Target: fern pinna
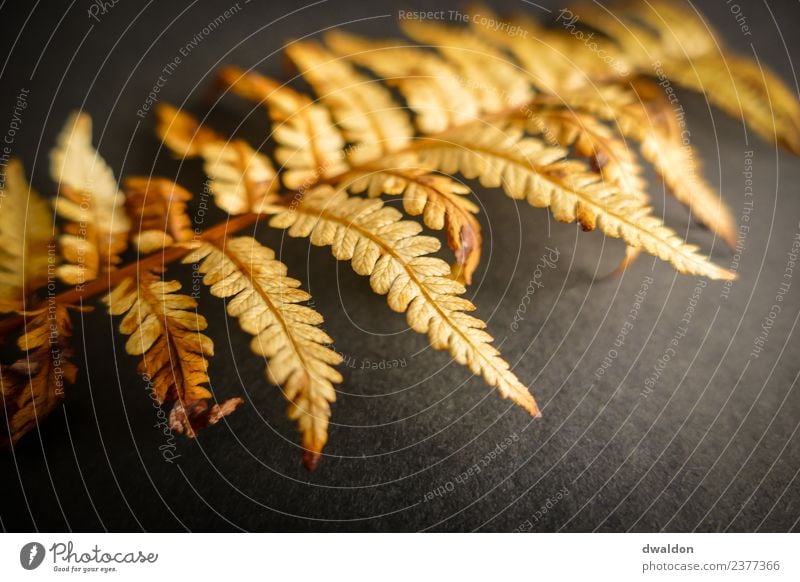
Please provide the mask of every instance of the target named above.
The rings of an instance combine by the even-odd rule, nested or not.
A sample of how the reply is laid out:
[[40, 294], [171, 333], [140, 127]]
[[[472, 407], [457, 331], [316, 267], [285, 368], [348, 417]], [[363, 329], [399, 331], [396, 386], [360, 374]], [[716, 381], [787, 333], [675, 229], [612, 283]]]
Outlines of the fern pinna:
[[[347, 261], [396, 312], [405, 313], [409, 326], [535, 417], [540, 411], [527, 386], [504, 360], [464, 294], [480, 262], [482, 240], [477, 205], [457, 174], [552, 212], [556, 219], [622, 239], [627, 247], [622, 269], [643, 250], [671, 264], [680, 272], [716, 279], [733, 279], [733, 273], [716, 266], [651, 213], [641, 160], [649, 162], [675, 197], [701, 222], [730, 244], [735, 243], [732, 215], [700, 174], [697, 153], [681, 141], [680, 121], [655, 79], [702, 91], [724, 111], [740, 117], [762, 136], [800, 154], [800, 104], [778, 78], [744, 57], [728, 54], [700, 17], [665, 1], [625, 4], [613, 15], [588, 7], [574, 12], [601, 32], [592, 49], [562, 26], [547, 27], [523, 17], [507, 21], [529, 33], [515, 36], [483, 23], [502, 20], [483, 6], [469, 28], [406, 20], [402, 28], [411, 40], [372, 40], [333, 30], [320, 41], [301, 40], [288, 45], [285, 53], [318, 95], [315, 99], [253, 71], [224, 66], [217, 78], [222, 90], [262, 105], [273, 127], [274, 161], [241, 139], [229, 139], [184, 111], [161, 104], [155, 131], [176, 157], [201, 159], [217, 206], [231, 215], [229, 221], [199, 233], [190, 229], [191, 188], [158, 177], [129, 177], [119, 183], [91, 144], [91, 120], [82, 112], [69, 119], [52, 154], [52, 175], [59, 188], [53, 209], [62, 222], [61, 234], [54, 232], [46, 203], [26, 183], [19, 163], [10, 164], [0, 219], [0, 309], [9, 315], [0, 322], [4, 335], [23, 327], [19, 345], [28, 355], [1, 370], [6, 442], [16, 442], [59, 402], [78, 371], [70, 361], [70, 310], [79, 301], [101, 293], [127, 339], [126, 352], [137, 357], [159, 404], [171, 403], [170, 425], [192, 438], [200, 428], [217, 423], [243, 403], [238, 397], [219, 403], [208, 389], [208, 364], [215, 346], [193, 299], [179, 293], [180, 283], [162, 277], [164, 267], [175, 260], [195, 264], [211, 295], [226, 300], [228, 312], [252, 338], [252, 352], [267, 359], [266, 378], [281, 389], [301, 433], [305, 465], [315, 467], [327, 442], [331, 406], [343, 377], [335, 368], [341, 361], [307, 293], [270, 248], [253, 238], [233, 234], [266, 216], [270, 226], [329, 248], [336, 259]], [[443, 231], [453, 258], [451, 264], [439, 257], [439, 239], [422, 234], [424, 228]], [[403, 211], [384, 206], [380, 196], [402, 196]], [[139, 259], [124, 265], [121, 258], [131, 243]], [[54, 290], [57, 277], [66, 288], [43, 299], [43, 286]]]

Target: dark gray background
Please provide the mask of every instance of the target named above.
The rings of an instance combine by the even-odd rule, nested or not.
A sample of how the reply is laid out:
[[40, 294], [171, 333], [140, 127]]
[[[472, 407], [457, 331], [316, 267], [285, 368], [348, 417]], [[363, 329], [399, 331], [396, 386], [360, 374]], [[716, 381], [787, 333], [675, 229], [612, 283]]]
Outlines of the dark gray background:
[[[703, 292], [688, 333], [649, 397], [642, 397], [643, 384], [676, 331], [697, 280], [644, 257], [620, 278], [604, 278], [622, 255], [622, 243], [555, 222], [544, 212], [477, 187], [486, 241], [484, 260], [470, 294], [521, 380], [532, 385], [545, 416], [534, 422], [440, 352], [434, 352], [345, 264], [336, 264], [329, 252], [259, 226], [257, 237], [274, 247], [312, 293], [338, 349], [358, 363], [343, 369], [346, 379], [336, 404], [327, 455], [313, 475], [301, 467], [296, 433], [279, 390], [265, 382], [261, 360], [248, 352], [248, 337], [224, 316], [222, 302], [208, 296], [201, 303], [218, 350], [210, 366], [214, 392], [220, 397], [242, 395], [248, 402], [224, 424], [207, 430], [197, 441], [181, 440], [176, 464], [162, 460], [154, 407], [102, 308], [75, 321], [81, 375], [62, 408], [12, 452], [0, 452], [0, 527], [5, 530], [462, 530], [511, 531], [530, 519], [536, 531], [753, 531], [796, 531], [800, 514], [797, 473], [800, 468], [797, 317], [800, 282], [796, 276], [760, 358], [749, 359], [754, 340], [774, 301], [800, 217], [800, 161], [766, 143], [692, 93], [680, 91], [695, 147], [701, 152], [707, 176], [739, 217], [742, 212], [744, 151], [754, 150], [755, 206], [737, 281], [726, 300], [721, 283], [711, 283]], [[30, 89], [29, 104], [13, 147], [40, 192], [53, 196], [46, 155], [70, 110], [82, 107], [94, 117], [99, 149], [119, 175], [155, 173], [172, 177], [198, 192], [204, 178], [198, 161], [181, 166], [158, 148], [151, 115], [142, 120], [135, 116], [163, 67], [204, 26], [233, 4], [227, 0], [189, 4], [121, 1], [95, 22], [86, 15], [91, 3], [7, 2], [0, 9], [2, 51], [0, 125], [5, 126], [20, 88]], [[336, 25], [375, 36], [397, 35], [397, 8], [458, 9], [460, 2], [327, 1], [302, 10], [302, 3], [240, 1], [241, 10], [189, 54], [161, 92], [161, 98], [203, 115], [209, 110], [213, 72], [221, 62], [251, 67], [282, 78], [286, 73], [279, 50], [283, 42]], [[744, 37], [727, 5], [721, 1], [696, 2], [735, 50], [756, 55], [795, 87], [792, 61], [800, 58], [796, 42], [799, 2], [740, 3], [754, 36]], [[209, 118], [217, 128], [262, 143], [269, 127], [262, 113], [230, 95], [214, 106]], [[671, 225], [728, 267], [732, 255], [651, 180], [654, 205]], [[599, 382], [594, 375], [620, 329], [645, 276], [655, 278], [633, 330], [607, 375]], [[547, 269], [518, 333], [509, 327], [546, 245], [561, 251], [557, 269]], [[455, 480], [511, 434], [519, 439], [472, 478]], [[361, 360], [406, 359], [405, 369], [359, 370]], [[507, 1], [495, 6], [553, 18], [529, 3]], [[424, 503], [428, 492], [445, 486], [453, 491]], [[186, 281], [190, 271], [179, 266], [170, 272]], [[562, 4], [542, 0], [539, 4], [558, 10]]]

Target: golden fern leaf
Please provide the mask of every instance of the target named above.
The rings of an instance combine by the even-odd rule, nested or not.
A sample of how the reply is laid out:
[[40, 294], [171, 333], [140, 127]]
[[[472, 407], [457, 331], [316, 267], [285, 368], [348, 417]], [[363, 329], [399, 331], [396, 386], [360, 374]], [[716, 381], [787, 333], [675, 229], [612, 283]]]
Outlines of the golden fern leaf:
[[66, 283], [76, 285], [96, 278], [99, 273], [111, 271], [120, 261], [119, 255], [126, 249], [130, 222], [125, 214], [124, 197], [119, 191], [112, 171], [91, 144], [92, 122], [88, 115], [81, 113], [73, 113], [58, 138], [56, 147], [51, 153], [51, 175], [59, 186], [59, 196], [55, 202], [56, 213], [68, 221], [64, 229], [65, 233], [59, 239], [62, 253], [68, 264], [58, 266], [57, 274]]
[[684, 242], [657, 218], [651, 215], [647, 206], [619, 192], [618, 187], [603, 182], [600, 176], [590, 172], [578, 161], [564, 160], [564, 151], [559, 148], [547, 148], [538, 139], [521, 137], [520, 132], [510, 129], [505, 131], [493, 126], [474, 126], [448, 134], [448, 140], [422, 140], [416, 144], [422, 160], [446, 173], [460, 172], [469, 178], [478, 178], [483, 186], [502, 187], [511, 198], [527, 200], [533, 206], [550, 208], [557, 220], [565, 222], [579, 221], [585, 230], [591, 230], [597, 225], [606, 235], [621, 238], [630, 246], [640, 248], [670, 263], [681, 272], [717, 279], [732, 279], [735, 275], [713, 264], [697, 253], [697, 248]]
[[475, 374], [479, 374], [504, 397], [509, 398], [535, 416], [540, 415], [534, 399], [491, 344], [492, 338], [484, 329], [486, 324], [464, 312], [475, 310], [473, 304], [461, 296], [465, 290], [461, 284], [447, 277], [450, 269], [446, 262], [428, 255], [440, 249], [438, 239], [419, 235], [422, 226], [415, 222], [401, 220], [401, 212], [386, 206], [379, 200], [350, 197], [344, 192], [323, 186], [305, 194], [298, 204], [289, 209], [276, 207], [277, 214], [269, 221], [271, 226], [288, 229], [288, 235], [295, 237], [309, 237], [312, 244], [319, 246], [330, 246], [337, 260], [349, 260], [357, 274], [369, 276], [372, 290], [386, 297], [391, 310], [406, 314], [409, 325], [417, 332], [427, 334], [432, 347], [442, 350], [446, 349], [457, 362], [468, 367]]
[[800, 102], [776, 74], [750, 59], [731, 55], [721, 57], [715, 54], [694, 59], [689, 66], [674, 64], [665, 65], [666, 74], [680, 85], [708, 96], [709, 100], [731, 116], [742, 119], [765, 140], [783, 146], [796, 155], [800, 155]]
[[165, 144], [178, 156], [191, 157], [202, 156], [206, 173], [211, 180], [210, 189], [218, 206], [230, 214], [257, 213], [277, 199], [278, 178], [268, 157], [256, 151], [242, 139], [228, 140], [202, 125], [190, 115], [166, 104], [161, 104], [156, 110], [158, 121], [157, 132]]
[[[568, 107], [527, 107], [520, 110], [521, 115], [530, 119], [525, 128], [532, 133], [541, 133], [550, 144], [574, 145], [578, 155], [590, 155], [593, 149], [612, 159], [610, 164], [596, 164], [603, 177], [618, 185], [621, 191], [647, 201], [641, 169], [629, 149], [592, 115], [574, 113], [568, 108], [586, 100], [602, 101], [607, 86], [598, 92], [595, 84], [626, 76], [630, 71], [629, 60], [608, 44], [601, 44], [603, 59], [597, 51], [589, 50], [584, 42], [563, 31], [547, 31], [529, 19], [518, 19], [514, 22], [521, 30], [536, 31], [533, 35], [513, 35], [495, 24], [501, 21], [487, 9], [482, 8], [483, 19], [475, 17], [476, 9], [470, 21], [481, 34], [511, 51], [533, 76], [548, 83], [544, 90], [556, 94], [551, 103], [560, 104], [565, 101]], [[633, 125], [629, 124], [627, 135], [641, 142], [643, 156], [654, 165], [672, 194], [682, 203], [691, 209], [695, 218], [718, 234], [730, 245], [735, 244], [735, 228], [732, 215], [716, 193], [701, 177], [698, 157], [690, 146], [683, 143], [680, 129], [674, 132], [677, 120], [675, 111], [657, 90], [647, 90], [648, 111], [656, 112], [667, 121], [665, 135], [647, 127], [653, 125], [652, 119], [641, 118]], [[609, 93], [617, 99], [623, 96], [626, 108], [642, 110], [641, 95], [626, 89], [618, 89]], [[595, 7], [589, 12], [605, 20], [612, 19], [603, 8]], [[637, 82], [637, 89], [648, 89], [645, 83]], [[577, 102], [572, 97], [579, 94]]]
[[74, 355], [69, 340], [71, 333], [71, 321], [66, 306], [53, 301], [40, 308], [25, 313], [25, 332], [18, 340], [18, 347], [28, 353], [10, 366], [0, 366], [0, 390], [2, 397], [0, 404], [0, 414], [5, 420], [5, 433], [0, 438], [0, 446], [14, 445], [25, 434], [31, 430], [63, 400], [65, 384], [74, 384], [78, 368], [68, 359]]
[[416, 125], [422, 133], [439, 133], [453, 126], [462, 124], [476, 119], [480, 111], [480, 103], [474, 91], [465, 83], [459, 72], [435, 55], [416, 46], [408, 46], [404, 41], [377, 41], [364, 38], [337, 30], [333, 30], [325, 35], [326, 44], [337, 54], [373, 71], [377, 75], [383, 77], [388, 85], [397, 87], [416, 116]]
[[647, 201], [646, 183], [642, 176], [642, 168], [633, 152], [610, 128], [591, 115], [566, 108], [550, 107], [540, 107], [519, 116], [522, 125], [530, 134], [539, 135], [551, 146], [572, 147], [577, 155], [589, 159], [605, 180], [618, 186], [621, 192], [637, 200]]
[[[621, 2], [610, 8], [587, 5], [575, 11], [580, 20], [605, 33], [621, 47], [628, 60], [638, 69], [651, 67], [656, 59], [682, 60], [691, 59], [719, 50], [720, 40], [708, 23], [698, 15], [696, 9], [690, 10], [681, 7], [675, 2], [666, 2], [659, 0], [653, 0], [646, 5], [632, 2]], [[595, 37], [598, 42], [603, 40]]]
[[[594, 117], [571, 109], [550, 107], [542, 107], [528, 110], [518, 120], [527, 131], [534, 135], [540, 134], [549, 145], [573, 148], [575, 154], [590, 160], [592, 165], [608, 183], [616, 185], [620, 193], [642, 203], [649, 203], [649, 197], [646, 191], [646, 183], [642, 176], [642, 168], [634, 154], [623, 140], [619, 139], [608, 127]], [[625, 256], [614, 272], [620, 273], [633, 263], [640, 253], [639, 249], [627, 247]]]
[[590, 25], [606, 33], [624, 48], [639, 74], [647, 76], [658, 75], [661, 68], [666, 77], [685, 87], [704, 94], [712, 102], [731, 115], [742, 119], [762, 137], [785, 147], [800, 156], [800, 105], [795, 94], [772, 72], [752, 60], [729, 53], [720, 38], [694, 8], [690, 9], [662, 0], [655, 0], [647, 3], [626, 3], [612, 13], [604, 9], [587, 7], [585, 18]]
[[329, 111], [325, 107], [312, 103], [308, 97], [283, 84], [250, 71], [246, 72], [235, 67], [228, 66], [219, 71], [218, 78], [223, 86], [246, 99], [266, 105], [271, 119], [274, 123], [272, 136], [278, 144], [274, 158], [285, 170], [282, 175], [284, 184], [291, 189], [301, 189], [321, 179], [337, 175], [347, 170], [344, 153], [345, 141], [331, 119]]
[[454, 251], [456, 261], [452, 268], [453, 278], [467, 285], [471, 284], [473, 274], [479, 263], [482, 243], [481, 228], [475, 215], [480, 209], [466, 197], [470, 192], [469, 188], [449, 177], [435, 174], [428, 168], [421, 167], [415, 155], [387, 157], [382, 163], [367, 164], [344, 175], [338, 183], [354, 194], [366, 193], [372, 198], [385, 194], [392, 195], [403, 195], [404, 210], [411, 216], [422, 215], [425, 225], [434, 230], [445, 230], [449, 248]]
[[163, 102], [156, 107], [156, 132], [165, 145], [170, 149], [175, 156], [182, 158], [202, 157], [202, 149], [211, 144], [222, 144], [227, 143], [227, 139], [210, 128], [200, 124], [198, 120], [184, 111]]
[[305, 464], [310, 470], [316, 466], [328, 437], [330, 406], [336, 396], [333, 384], [342, 382], [342, 376], [332, 366], [341, 363], [341, 356], [326, 346], [333, 341], [319, 326], [324, 321], [320, 314], [301, 303], [309, 300], [312, 296], [298, 288], [301, 282], [286, 276], [287, 267], [276, 259], [273, 251], [249, 237], [234, 237], [221, 242], [205, 242], [184, 258], [183, 263], [198, 264], [198, 271], [205, 275], [203, 280], [214, 296], [227, 299], [227, 312], [238, 319], [243, 330], [254, 336], [251, 347], [254, 353], [268, 358], [267, 376], [269, 381], [281, 387], [290, 404], [289, 417], [297, 420], [302, 437]]
[[637, 91], [623, 90], [607, 91], [597, 96], [586, 93], [581, 96], [572, 96], [567, 97], [572, 106], [613, 123], [623, 135], [639, 142], [642, 156], [651, 163], [673, 196], [690, 209], [695, 219], [712, 230], [731, 246], [735, 245], [735, 221], [729, 209], [714, 190], [702, 177], [700, 156], [691, 145], [685, 143], [681, 136], [682, 130], [675, 111], [658, 94], [658, 90], [649, 83], [638, 81], [633, 84]]
[[53, 237], [53, 226], [51, 214], [47, 204], [26, 181], [22, 163], [13, 157], [6, 166], [3, 187], [0, 191], [0, 313], [24, 309], [26, 302], [35, 291], [47, 283], [50, 258], [48, 252], [49, 245]]
[[434, 47], [459, 70], [464, 79], [462, 83], [474, 89], [481, 97], [481, 109], [486, 112], [496, 112], [506, 109], [519, 107], [529, 102], [532, 97], [529, 75], [499, 51], [466, 29], [451, 27], [434, 22], [419, 20], [403, 20], [402, 25], [403, 31], [414, 40]]
[[189, 216], [186, 211], [186, 203], [192, 199], [192, 194], [180, 186], [164, 178], [152, 177], [130, 177], [125, 179], [123, 189], [126, 194], [126, 207], [136, 229], [134, 240], [140, 253], [149, 253], [177, 242], [186, 242], [193, 239], [194, 233]]
[[681, 121], [658, 87], [648, 82], [637, 81], [633, 85], [640, 97], [638, 103], [630, 107], [634, 116], [640, 116], [640, 121], [629, 134], [640, 142], [643, 157], [651, 162], [674, 197], [690, 209], [694, 218], [720, 236], [729, 246], [734, 247], [736, 243], [736, 225], [733, 215], [718, 193], [707, 183], [702, 174], [702, 163], [700, 155], [684, 138], [685, 122]]
[[200, 332], [208, 326], [205, 318], [194, 311], [197, 304], [190, 296], [175, 293], [182, 287], [177, 281], [164, 282], [150, 272], [143, 272], [136, 283], [132, 278], [125, 279], [104, 298], [111, 315], [124, 315], [119, 327], [121, 333], [130, 336], [125, 346], [127, 354], [142, 357], [137, 370], [151, 383], [153, 396], [159, 404], [175, 401], [169, 416], [171, 429], [195, 438], [197, 430], [216, 423], [243, 403], [242, 399], [234, 398], [210, 407], [208, 401], [213, 398], [211, 392], [202, 385], [208, 383], [208, 358], [214, 354], [213, 340]]
[[345, 137], [354, 147], [349, 151], [348, 158], [356, 164], [375, 159], [384, 154], [403, 148], [409, 144], [414, 132], [407, 113], [392, 97], [391, 93], [377, 82], [358, 73], [346, 60], [336, 57], [315, 42], [295, 42], [286, 47], [286, 53], [331, 111], [344, 131]]

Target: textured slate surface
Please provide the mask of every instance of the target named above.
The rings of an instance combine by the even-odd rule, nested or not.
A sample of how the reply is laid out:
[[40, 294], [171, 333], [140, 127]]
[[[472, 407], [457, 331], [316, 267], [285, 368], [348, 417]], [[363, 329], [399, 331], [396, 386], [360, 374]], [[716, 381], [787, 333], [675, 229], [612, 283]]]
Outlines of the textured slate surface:
[[[477, 187], [487, 245], [483, 265], [469, 293], [522, 380], [533, 385], [545, 417], [534, 423], [407, 328], [346, 264], [336, 264], [328, 251], [259, 227], [256, 236], [279, 249], [294, 275], [306, 281], [347, 364], [326, 457], [313, 475], [302, 469], [294, 426], [286, 418], [281, 393], [263, 380], [263, 363], [248, 353], [248, 338], [224, 317], [222, 302], [206, 297], [200, 303], [211, 322], [218, 353], [212, 364], [213, 388], [220, 397], [243, 395], [248, 403], [225, 424], [209, 430], [196, 441], [179, 440], [172, 464], [161, 455], [170, 442], [155, 428], [157, 413], [102, 308], [76, 322], [84, 373], [60, 411], [12, 452], [0, 452], [0, 524], [4, 530], [421, 530], [650, 531], [797, 530], [800, 509], [796, 475], [800, 467], [797, 318], [800, 281], [784, 278], [788, 252], [800, 226], [800, 161], [766, 144], [692, 93], [679, 91], [694, 144], [702, 154], [705, 174], [740, 218], [744, 207], [745, 151], [752, 151], [755, 202], [739, 269], [740, 279], [728, 292], [718, 282], [701, 289], [687, 330], [647, 396], [642, 394], [680, 326], [699, 281], [675, 274], [667, 265], [643, 257], [621, 278], [603, 278], [621, 257], [621, 243], [554, 222], [547, 214]], [[152, 132], [153, 115], [136, 116], [164, 66], [183, 50], [187, 53], [160, 91], [159, 98], [205, 114], [213, 70], [223, 61], [283, 76], [280, 43], [336, 25], [371, 35], [397, 35], [397, 8], [459, 9], [457, 2], [323, 2], [313, 6], [240, 1], [238, 11], [206, 35], [201, 31], [233, 4], [224, 0], [189, 5], [120, 3], [92, 20], [88, 3], [38, 6], [30, 16], [28, 3], [2, 7], [3, 51], [1, 129], [10, 121], [17, 93], [28, 88], [27, 107], [12, 146], [41, 191], [52, 196], [45, 155], [69, 110], [82, 107], [95, 117], [100, 150], [119, 174], [159, 173], [198, 191], [204, 180], [199, 162], [181, 165], [162, 152]], [[729, 6], [721, 2], [697, 2], [735, 50], [755, 55], [794, 84], [792, 61], [800, 57], [794, 27], [800, 14], [797, 2], [748, 3], [741, 6], [754, 35], [743, 35]], [[261, 114], [231, 96], [214, 106], [209, 118], [220, 128], [262, 144], [268, 126]], [[733, 256], [653, 182], [654, 203], [667, 222], [729, 266]], [[653, 277], [634, 324], [603, 376], [596, 374], [649, 277]], [[782, 281], [792, 282], [759, 358], [749, 356]], [[510, 327], [533, 279], [539, 283], [517, 332]], [[504, 2], [495, 5], [549, 17], [530, 3]], [[536, 269], [547, 248], [559, 250], [555, 268]], [[362, 362], [398, 361], [397, 367], [373, 369]], [[189, 269], [172, 270], [188, 283]], [[214, 211], [206, 219], [210, 225], [222, 217]], [[558, 11], [558, 2], [537, 2]]]

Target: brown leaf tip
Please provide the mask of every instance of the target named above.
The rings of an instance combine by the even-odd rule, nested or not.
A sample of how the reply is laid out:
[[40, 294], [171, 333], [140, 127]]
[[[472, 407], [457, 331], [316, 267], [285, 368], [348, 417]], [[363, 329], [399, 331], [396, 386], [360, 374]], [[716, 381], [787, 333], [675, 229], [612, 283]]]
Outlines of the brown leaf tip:
[[303, 463], [308, 471], [314, 471], [317, 467], [322, 456], [320, 452], [308, 450], [305, 450], [303, 454]]

